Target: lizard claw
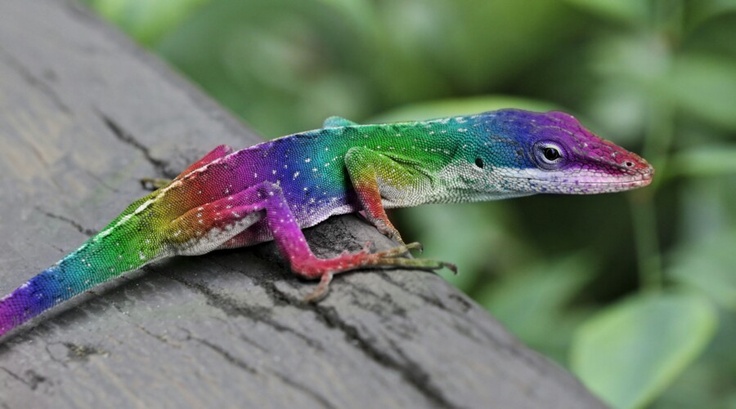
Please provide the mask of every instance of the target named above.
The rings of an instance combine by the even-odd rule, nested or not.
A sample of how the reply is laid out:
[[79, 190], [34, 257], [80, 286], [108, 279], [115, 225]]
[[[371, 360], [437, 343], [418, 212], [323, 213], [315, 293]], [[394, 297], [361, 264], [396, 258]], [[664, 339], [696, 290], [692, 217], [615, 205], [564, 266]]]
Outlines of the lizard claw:
[[411, 243], [416, 245], [414, 246], [416, 247], [412, 247], [416, 250], [421, 254], [424, 250], [424, 248], [422, 244], [418, 242]]
[[369, 218], [369, 221], [376, 227], [379, 232], [385, 236], [400, 243], [402, 245], [406, 245], [400, 234], [398, 230], [386, 220], [383, 220], [379, 218]]
[[454, 274], [452, 275], [456, 275], [458, 274], [458, 270], [456, 265], [452, 263], [446, 262], [440, 262], [441, 265], [449, 270]]
[[316, 288], [306, 296], [303, 300], [306, 303], [316, 303], [323, 299], [327, 294], [329, 289], [329, 285], [332, 280], [333, 276], [333, 272], [326, 272], [320, 276], [320, 281]]
[[363, 252], [367, 253], [371, 253], [373, 252], [375, 248], [374, 243], [373, 241], [366, 241], [363, 245], [362, 253]]

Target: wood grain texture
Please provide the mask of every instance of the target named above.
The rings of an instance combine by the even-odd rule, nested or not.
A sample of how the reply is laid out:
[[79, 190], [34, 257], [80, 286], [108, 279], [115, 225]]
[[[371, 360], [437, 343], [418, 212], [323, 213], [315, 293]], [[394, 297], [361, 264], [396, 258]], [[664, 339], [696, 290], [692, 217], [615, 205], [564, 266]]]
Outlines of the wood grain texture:
[[[433, 274], [414, 270], [349, 274], [335, 279], [330, 296], [318, 305], [305, 305], [299, 300], [314, 287], [290, 275], [272, 244], [162, 262], [97, 291], [0, 345], [0, 408], [52, 407], [57, 408], [113, 407], [354, 408], [360, 407], [547, 408], [593, 408], [604, 407], [569, 374], [518, 342], [481, 308]], [[143, 193], [136, 179], [149, 176], [171, 176], [220, 142], [243, 148], [259, 139], [175, 74], [75, 4], [57, 0], [3, 0], [0, 5], [0, 291], [4, 294], [71, 251]], [[382, 249], [392, 244], [362, 220], [351, 216], [332, 219], [306, 234], [318, 254], [333, 255], [345, 249], [356, 250], [369, 239]]]

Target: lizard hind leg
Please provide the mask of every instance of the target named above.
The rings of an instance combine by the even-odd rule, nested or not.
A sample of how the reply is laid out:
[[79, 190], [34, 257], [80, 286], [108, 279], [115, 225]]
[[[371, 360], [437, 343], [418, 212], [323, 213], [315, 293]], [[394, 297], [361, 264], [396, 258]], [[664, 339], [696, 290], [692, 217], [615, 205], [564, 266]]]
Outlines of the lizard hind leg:
[[255, 188], [250, 188], [221, 199], [190, 209], [169, 223], [166, 233], [167, 241], [174, 254], [183, 255], [197, 255], [204, 254], [222, 247], [227, 242], [263, 218], [264, 214], [254, 198], [257, 194]]
[[253, 208], [266, 209], [265, 221], [281, 253], [287, 260], [293, 272], [302, 277], [309, 279], [320, 279], [320, 283], [315, 291], [307, 297], [307, 301], [315, 301], [325, 296], [328, 290], [330, 281], [335, 274], [367, 267], [409, 267], [430, 270], [445, 268], [455, 269], [454, 265], [443, 262], [430, 260], [401, 258], [400, 256], [420, 247], [418, 243], [411, 243], [407, 245], [401, 245], [388, 250], [375, 253], [371, 253], [366, 249], [353, 253], [344, 253], [336, 257], [324, 259], [314, 255], [309, 247], [298, 223], [280, 187], [270, 182], [264, 182], [258, 185], [258, 196], [261, 200]]
[[354, 253], [344, 253], [336, 257], [324, 259], [316, 257], [312, 252], [280, 186], [270, 182], [262, 182], [245, 190], [229, 196], [188, 210], [170, 222], [164, 235], [173, 253], [183, 255], [197, 255], [219, 248], [260, 220], [264, 221], [282, 255], [286, 258], [292, 271], [299, 276], [309, 279], [321, 279], [317, 289], [306, 298], [311, 302], [326, 296], [333, 275], [344, 272], [367, 267], [409, 267], [430, 270], [445, 268], [455, 269], [452, 264], [430, 260], [401, 258], [411, 250], [421, 248], [417, 242], [398, 246], [388, 250], [371, 254], [367, 249]]

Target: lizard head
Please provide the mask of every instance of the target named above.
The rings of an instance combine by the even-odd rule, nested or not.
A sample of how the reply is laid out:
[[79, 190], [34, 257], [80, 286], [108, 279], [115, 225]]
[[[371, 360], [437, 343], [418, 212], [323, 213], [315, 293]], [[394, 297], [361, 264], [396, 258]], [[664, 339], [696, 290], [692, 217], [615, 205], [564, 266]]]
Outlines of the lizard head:
[[508, 192], [538, 193], [587, 194], [622, 191], [644, 186], [651, 182], [654, 170], [643, 158], [595, 135], [580, 124], [573, 116], [560, 112], [540, 113], [510, 109], [478, 115], [483, 130], [475, 161], [476, 167], [482, 167], [487, 156], [490, 163], [500, 164], [487, 170], [490, 178], [505, 181], [504, 190]]

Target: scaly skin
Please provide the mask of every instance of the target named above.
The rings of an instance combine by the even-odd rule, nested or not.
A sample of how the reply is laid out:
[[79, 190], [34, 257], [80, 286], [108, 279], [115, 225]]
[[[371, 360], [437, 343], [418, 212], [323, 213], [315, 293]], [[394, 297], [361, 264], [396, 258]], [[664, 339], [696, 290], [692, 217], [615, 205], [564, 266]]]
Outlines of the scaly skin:
[[[333, 274], [370, 266], [403, 266], [426, 269], [455, 268], [449, 263], [399, 257], [418, 244], [405, 245], [386, 215], [385, 208], [416, 206], [424, 203], [463, 202], [500, 199], [541, 193], [590, 194], [628, 190], [649, 184], [654, 171], [644, 159], [592, 134], [570, 116], [561, 112], [538, 113], [516, 110], [502, 110], [475, 115], [407, 123], [359, 125], [335, 116], [326, 120], [323, 128], [291, 135], [235, 152], [225, 145], [216, 148], [168, 184], [133, 203], [99, 233], [56, 264], [37, 275], [0, 301], [0, 336], [54, 306], [108, 280], [162, 258], [175, 255], [198, 255], [217, 249], [241, 247], [274, 240], [295, 274], [321, 281], [310, 300], [324, 296]], [[391, 250], [372, 254], [366, 251], [326, 259], [314, 257], [300, 229], [313, 226], [331, 216], [359, 211], [383, 233], [403, 244]]]

